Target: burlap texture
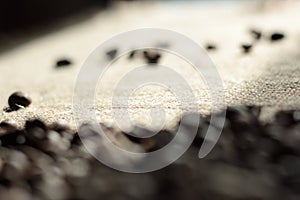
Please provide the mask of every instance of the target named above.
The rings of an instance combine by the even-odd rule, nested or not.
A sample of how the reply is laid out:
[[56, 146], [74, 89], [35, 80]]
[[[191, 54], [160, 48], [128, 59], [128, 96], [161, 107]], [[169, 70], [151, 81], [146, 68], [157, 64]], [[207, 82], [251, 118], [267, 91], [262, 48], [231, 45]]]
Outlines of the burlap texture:
[[[27, 91], [33, 99], [32, 106], [16, 112], [0, 112], [0, 120], [9, 119], [15, 119], [20, 126], [29, 118], [41, 118], [50, 123], [61, 118], [72, 123], [72, 97], [74, 85], [79, 69], [89, 54], [103, 41], [118, 33], [138, 28], [150, 27], [170, 29], [186, 35], [201, 45], [211, 41], [217, 45], [218, 49], [208, 54], [216, 65], [223, 80], [226, 91], [226, 101], [228, 105], [243, 104], [250, 104], [267, 106], [265, 114], [261, 117], [268, 119], [272, 113], [279, 109], [300, 108], [300, 53], [299, 49], [300, 39], [300, 32], [299, 17], [300, 3], [296, 1], [281, 2], [266, 6], [257, 1], [248, 1], [240, 3], [186, 3], [182, 1], [175, 4], [169, 3], [142, 2], [129, 4], [121, 3], [104, 12], [98, 13], [88, 20], [67, 27], [56, 32], [37, 38], [14, 49], [4, 52], [0, 56], [0, 109], [6, 107], [9, 95], [16, 90]], [[147, 88], [138, 91], [132, 98], [131, 108], [132, 120], [146, 125], [149, 120], [148, 108], [161, 102], [166, 108], [167, 118], [166, 126], [170, 126], [175, 123], [181, 112], [174, 96], [164, 89]], [[198, 78], [193, 76], [190, 66], [171, 55], [163, 55], [162, 64], [175, 66], [185, 76], [192, 86], [199, 101], [199, 110], [204, 113], [209, 113], [211, 103], [204, 86]], [[110, 89], [107, 89], [98, 94], [96, 108], [99, 121], [112, 122]], [[250, 54], [244, 55], [239, 46], [252, 40], [248, 30], [253, 27], [263, 31], [264, 36], [254, 47]], [[118, 80], [119, 74], [125, 66], [142, 64], [138, 58], [135, 62], [123, 61], [117, 62], [111, 72], [113, 76], [107, 76], [105, 87], [110, 88], [113, 81]], [[70, 57], [75, 64], [68, 68], [58, 70], [54, 68], [55, 60], [61, 57]], [[282, 31], [287, 35], [284, 40], [272, 43], [267, 38], [274, 31]]]

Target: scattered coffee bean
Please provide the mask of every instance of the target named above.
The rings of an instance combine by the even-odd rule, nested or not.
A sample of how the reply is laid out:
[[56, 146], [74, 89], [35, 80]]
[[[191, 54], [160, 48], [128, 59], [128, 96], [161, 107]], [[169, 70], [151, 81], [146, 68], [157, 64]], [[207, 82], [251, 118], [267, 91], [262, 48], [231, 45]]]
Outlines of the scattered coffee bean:
[[250, 44], [242, 44], [241, 47], [242, 48], [244, 53], [249, 53], [252, 49], [252, 45]]
[[31, 104], [32, 100], [31, 99], [26, 93], [20, 92], [16, 92], [14, 93], [9, 97], [8, 102], [9, 105], [11, 109], [15, 111], [20, 109], [21, 108], [27, 107]]
[[278, 41], [284, 39], [285, 35], [282, 33], [273, 33], [270, 37], [270, 41]]
[[129, 55], [128, 58], [129, 59], [133, 59], [135, 56], [137, 51], [136, 50], [132, 50]]
[[58, 60], [56, 63], [56, 67], [59, 68], [68, 66], [72, 64], [72, 62], [68, 59], [60, 59], [62, 60]]
[[251, 30], [250, 31], [251, 36], [252, 35], [255, 40], [260, 40], [262, 36], [262, 32], [258, 30], [253, 29]]
[[217, 50], [217, 49], [216, 45], [212, 44], [207, 44], [205, 47], [207, 51], [212, 51]]
[[161, 57], [161, 54], [157, 52], [153, 51], [148, 50], [150, 51], [146, 51], [142, 52], [144, 53], [144, 58], [145, 58], [147, 63], [150, 64], [157, 64], [159, 61]]
[[113, 49], [107, 52], [106, 53], [107, 56], [109, 60], [113, 60], [116, 56], [118, 51], [117, 49]]

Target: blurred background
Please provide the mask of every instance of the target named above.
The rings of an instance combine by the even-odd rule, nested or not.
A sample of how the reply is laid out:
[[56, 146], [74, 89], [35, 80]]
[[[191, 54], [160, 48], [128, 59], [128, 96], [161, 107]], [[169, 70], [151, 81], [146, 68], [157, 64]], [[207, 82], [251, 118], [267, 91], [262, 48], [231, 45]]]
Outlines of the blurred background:
[[[124, 0], [120, 1], [108, 0], [46, 0], [42, 1], [38, 0], [3, 0], [0, 4], [0, 52], [7, 47], [19, 44], [36, 36], [54, 31], [67, 25], [78, 23], [90, 17], [97, 12], [109, 9], [113, 6], [121, 2], [139, 1], [137, 0]], [[182, 0], [149, 0], [148, 2], [174, 2], [171, 4], [176, 4], [194, 2], [218, 3], [231, 2], [242, 2], [247, 0], [229, 0], [231, 1], [223, 0], [190, 0], [186, 1]], [[260, 4], [263, 7], [271, 2], [273, 4], [277, 3], [282, 0], [253, 0]], [[147, 1], [141, 1], [139, 2], [145, 2]]]

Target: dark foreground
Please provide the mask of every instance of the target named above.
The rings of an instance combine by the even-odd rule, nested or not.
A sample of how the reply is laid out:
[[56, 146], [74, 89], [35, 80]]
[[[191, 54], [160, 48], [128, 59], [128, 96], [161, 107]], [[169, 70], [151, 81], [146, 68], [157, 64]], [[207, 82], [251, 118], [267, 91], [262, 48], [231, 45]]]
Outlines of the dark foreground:
[[[138, 199], [238, 199], [242, 200], [249, 199], [300, 199], [300, 111], [283, 111], [277, 113], [272, 123], [264, 124], [259, 121], [260, 107], [232, 107], [227, 110], [226, 123], [220, 139], [212, 152], [204, 159], [200, 159], [196, 156], [203, 141], [209, 117], [201, 117], [201, 125], [193, 144], [180, 160], [165, 168], [155, 172], [143, 174], [129, 174], [116, 171], [103, 165], [86, 152], [76, 132], [61, 122], [46, 126], [42, 121], [37, 120], [27, 121], [24, 129], [19, 129], [10, 121], [5, 121], [0, 124], [0, 199], [19, 200], [37, 200], [41, 199], [58, 200]], [[168, 131], [163, 131], [152, 138], [142, 140], [124, 135], [124, 133], [105, 127], [116, 134], [122, 135], [123, 140], [133, 145], [139, 145], [146, 151], [152, 151], [159, 148], [171, 139]], [[86, 131], [90, 131], [88, 125], [83, 125]], [[194, 124], [184, 124], [187, 128]]]

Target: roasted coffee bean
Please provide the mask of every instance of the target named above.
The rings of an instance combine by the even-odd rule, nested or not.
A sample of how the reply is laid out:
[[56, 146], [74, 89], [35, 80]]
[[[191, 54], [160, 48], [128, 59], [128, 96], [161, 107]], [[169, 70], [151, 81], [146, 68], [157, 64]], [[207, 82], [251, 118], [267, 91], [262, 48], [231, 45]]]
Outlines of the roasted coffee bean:
[[24, 132], [20, 131], [16, 131], [14, 132], [8, 133], [0, 137], [2, 147], [3, 146], [11, 146], [22, 145], [26, 143], [26, 138]]
[[293, 112], [293, 117], [295, 122], [300, 122], [300, 110], [297, 110]]
[[27, 140], [30, 144], [30, 145], [35, 147], [38, 148], [42, 148], [47, 139], [47, 135], [48, 131], [47, 130], [47, 126], [41, 120], [37, 119], [33, 120], [30, 120], [26, 121], [25, 126], [25, 135]]
[[205, 50], [212, 51], [217, 49], [216, 45], [212, 44], [208, 44], [204, 47], [207, 49]]
[[242, 126], [244, 125], [248, 127], [252, 125], [254, 125], [258, 123], [258, 119], [257, 118], [251, 111], [252, 107], [243, 106], [241, 105], [242, 106], [229, 107], [227, 108], [226, 113], [226, 117], [230, 122], [233, 127], [239, 127], [242, 131]]
[[253, 46], [250, 44], [242, 44], [241, 47], [244, 53], [249, 53], [252, 49]]
[[5, 120], [1, 122], [0, 125], [0, 135], [1, 135], [13, 132], [17, 130], [16, 123], [14, 120]]
[[80, 137], [77, 131], [74, 135], [73, 139], [71, 140], [71, 144], [74, 145], [82, 145], [82, 142]]
[[137, 52], [136, 50], [132, 50], [129, 54], [128, 59], [133, 59], [135, 56]]
[[250, 106], [246, 106], [248, 110], [252, 115], [258, 119], [261, 113], [262, 109], [262, 107], [261, 106], [249, 105]]
[[255, 29], [251, 29], [250, 32], [251, 36], [252, 35], [255, 40], [260, 40], [262, 36], [262, 32], [258, 30]]
[[73, 63], [68, 59], [60, 59], [62, 60], [58, 60], [56, 63], [56, 67], [59, 68], [69, 66]]
[[150, 64], [155, 64], [159, 63], [160, 57], [161, 59], [161, 54], [157, 52], [153, 51], [144, 51], [143, 53], [147, 63]]
[[283, 126], [287, 126], [292, 125], [296, 122], [294, 116], [294, 111], [292, 110], [287, 110], [285, 111], [280, 111], [275, 114], [275, 120], [276, 120], [275, 122]]
[[25, 124], [25, 130], [29, 131], [31, 129], [35, 128], [39, 128], [45, 131], [48, 129], [46, 125], [42, 120], [38, 119], [34, 119], [32, 120], [27, 120]]
[[278, 41], [284, 39], [285, 35], [282, 33], [273, 33], [270, 37], [270, 41]]
[[[129, 133], [124, 133], [124, 134], [127, 138], [128, 139], [132, 142], [141, 145], [144, 149], [144, 150], [148, 151], [154, 148], [155, 144], [155, 142], [154, 138], [150, 137], [154, 134], [153, 132], [147, 129], [135, 126], [137, 127], [132, 128], [134, 129]], [[147, 137], [148, 135], [149, 137]]]
[[107, 52], [106, 53], [106, 54], [109, 59], [109, 60], [113, 60], [116, 56], [118, 51], [117, 49], [113, 49]]
[[53, 123], [49, 126], [49, 129], [53, 130], [59, 133], [66, 132], [71, 132], [72, 130], [70, 126], [67, 122], [62, 120], [59, 120]]
[[20, 92], [16, 92], [14, 93], [9, 97], [8, 102], [9, 105], [11, 109], [15, 111], [20, 109], [21, 108], [27, 107], [31, 104], [32, 100], [31, 99], [26, 93]]

